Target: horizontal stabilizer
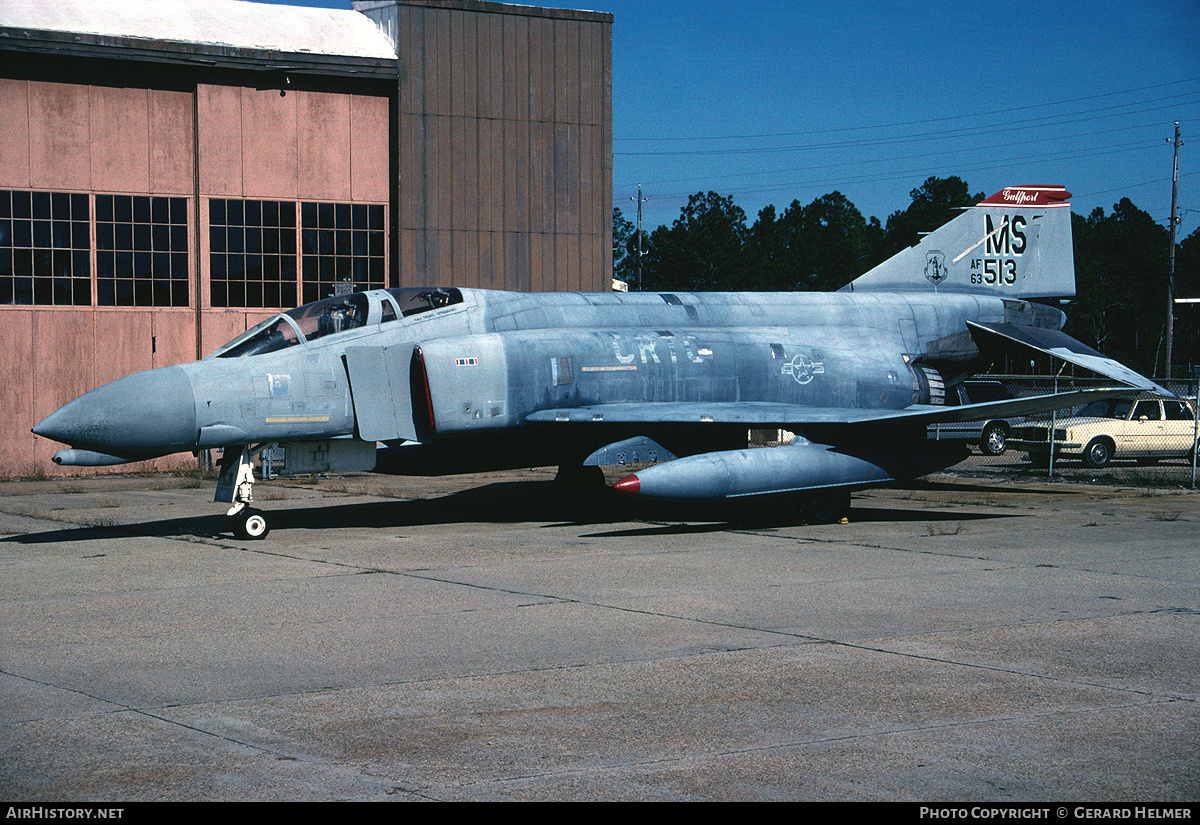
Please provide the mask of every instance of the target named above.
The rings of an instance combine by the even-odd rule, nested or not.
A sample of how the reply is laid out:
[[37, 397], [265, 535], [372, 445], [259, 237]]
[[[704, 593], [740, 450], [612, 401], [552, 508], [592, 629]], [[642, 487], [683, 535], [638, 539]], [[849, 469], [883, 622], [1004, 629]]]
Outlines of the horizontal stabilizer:
[[978, 323], [967, 321], [967, 325], [981, 350], [996, 349], [1007, 351], [1021, 348], [1042, 354], [1047, 354], [1138, 389], [1154, 392], [1169, 396], [1175, 395], [1147, 378], [1058, 330], [1019, 326], [1007, 323]]
[[1080, 390], [950, 407], [927, 405], [914, 405], [893, 415], [889, 420], [913, 424], [926, 425], [988, 420], [995, 418], [1010, 418], [1033, 415], [1073, 407], [1100, 400], [1128, 394], [1128, 388], [1107, 387]]

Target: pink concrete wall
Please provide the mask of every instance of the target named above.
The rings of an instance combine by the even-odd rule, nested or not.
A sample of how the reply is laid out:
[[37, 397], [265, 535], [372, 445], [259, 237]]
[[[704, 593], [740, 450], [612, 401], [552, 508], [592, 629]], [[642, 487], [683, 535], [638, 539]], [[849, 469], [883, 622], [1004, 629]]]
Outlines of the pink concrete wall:
[[[194, 93], [0, 78], [0, 188], [189, 197], [189, 239], [199, 238], [199, 254], [192, 254], [192, 306], [179, 308], [0, 306], [0, 377], [10, 389], [0, 403], [0, 475], [62, 474], [82, 468], [57, 468], [49, 459], [62, 446], [32, 435], [30, 427], [61, 404], [98, 385], [136, 371], [188, 361], [210, 352], [273, 311], [209, 308], [207, 290], [208, 263], [207, 197], [388, 202], [389, 103], [386, 97], [295, 90], [282, 97], [277, 90], [200, 84]], [[190, 455], [128, 465], [131, 470], [193, 465]]]

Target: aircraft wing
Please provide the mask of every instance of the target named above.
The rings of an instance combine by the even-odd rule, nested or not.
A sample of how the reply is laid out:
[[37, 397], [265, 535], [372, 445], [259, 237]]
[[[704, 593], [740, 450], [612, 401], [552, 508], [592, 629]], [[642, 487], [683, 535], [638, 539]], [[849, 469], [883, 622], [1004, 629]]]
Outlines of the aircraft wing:
[[845, 423], [857, 421], [878, 420], [882, 411], [894, 415], [897, 411], [864, 410], [848, 408], [823, 408], [767, 402], [652, 402], [648, 403], [623, 403], [542, 410], [528, 415], [525, 420], [531, 423], [573, 422], [633, 424], [672, 424], [707, 423], [745, 425], [751, 427], [782, 426], [804, 423]]
[[1139, 389], [1174, 397], [1173, 393], [1138, 373], [1058, 330], [1014, 325], [1010, 323], [978, 323], [967, 321], [967, 325], [981, 350], [988, 348], [1006, 349], [1023, 348], [1042, 354], [1047, 354]]
[[1128, 393], [1128, 388], [1107, 387], [949, 407], [917, 404], [900, 410], [804, 406], [769, 402], [668, 402], [611, 404], [580, 407], [547, 409], [530, 414], [525, 420], [532, 423], [650, 424], [716, 424], [763, 427], [801, 428], [807, 426], [857, 428], [869, 425], [899, 425], [926, 426], [932, 424], [1014, 417], [1052, 411]]

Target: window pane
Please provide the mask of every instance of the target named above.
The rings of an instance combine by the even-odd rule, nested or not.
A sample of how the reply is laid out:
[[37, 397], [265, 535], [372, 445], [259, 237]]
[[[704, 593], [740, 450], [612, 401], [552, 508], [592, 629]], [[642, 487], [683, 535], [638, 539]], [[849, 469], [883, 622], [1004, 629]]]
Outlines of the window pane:
[[[293, 305], [280, 303], [294, 296], [296, 271], [294, 234], [296, 203], [286, 201], [214, 201], [210, 202], [210, 216], [224, 215], [228, 229], [210, 226], [210, 293], [213, 306], [269, 308], [287, 308]], [[289, 223], [292, 229], [279, 227]]]
[[25, 191], [15, 191], [11, 193], [12, 201], [12, 217], [17, 218], [25, 218], [27, 219], [32, 217], [32, 193]]
[[[0, 263], [0, 278], [5, 279], [0, 289], [0, 304], [90, 305], [90, 248], [91, 244], [89, 198], [75, 193], [0, 190]], [[77, 280], [88, 286], [85, 290], [76, 285]]]
[[51, 193], [45, 192], [33, 192], [32, 197], [33, 211], [32, 215], [35, 219], [44, 220], [49, 219], [51, 215]]
[[102, 197], [112, 199], [112, 211], [98, 209], [96, 228], [98, 248], [115, 250], [111, 263], [98, 260], [100, 275], [113, 278], [112, 288], [99, 289], [98, 304], [128, 306], [186, 306], [188, 301], [179, 298], [187, 293], [189, 284], [187, 260], [189, 235], [184, 224], [172, 223], [176, 216], [186, 219], [186, 198], [135, 196], [97, 196], [98, 205]]
[[113, 196], [113, 206], [114, 220], [125, 223], [131, 223], [133, 219], [132, 199], [128, 196]]
[[384, 206], [379, 204], [305, 203], [302, 207], [302, 271], [305, 284], [304, 301], [310, 301], [367, 289], [386, 287], [386, 239], [384, 231]]

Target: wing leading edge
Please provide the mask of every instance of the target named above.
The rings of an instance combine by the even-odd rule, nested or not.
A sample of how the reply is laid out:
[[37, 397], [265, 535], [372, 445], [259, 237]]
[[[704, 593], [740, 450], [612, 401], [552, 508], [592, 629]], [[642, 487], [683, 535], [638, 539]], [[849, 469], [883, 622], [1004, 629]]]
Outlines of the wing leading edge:
[[528, 423], [617, 424], [714, 424], [793, 428], [834, 426], [852, 428], [874, 425], [914, 426], [1021, 416], [1056, 410], [1127, 393], [1128, 388], [1108, 387], [950, 407], [918, 405], [896, 410], [829, 407], [814, 407], [767, 402], [724, 402], [720, 403], [684, 402], [624, 403], [540, 410], [526, 417]]

